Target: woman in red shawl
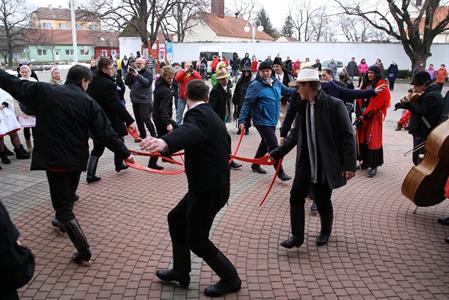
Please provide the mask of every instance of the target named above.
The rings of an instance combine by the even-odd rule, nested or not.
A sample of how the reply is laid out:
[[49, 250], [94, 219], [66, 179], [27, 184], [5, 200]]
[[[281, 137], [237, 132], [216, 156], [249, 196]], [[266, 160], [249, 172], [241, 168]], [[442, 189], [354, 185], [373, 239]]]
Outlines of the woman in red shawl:
[[[386, 116], [387, 110], [390, 105], [391, 96], [388, 88], [384, 88], [379, 94], [371, 98], [357, 100], [357, 110], [356, 112], [358, 116], [357, 141], [359, 152], [359, 160], [362, 161], [361, 168], [368, 169], [368, 176], [371, 177], [375, 176], [377, 172], [377, 167], [383, 164], [382, 129], [384, 120]], [[383, 79], [383, 75], [377, 66], [370, 66], [363, 82], [362, 89], [370, 88], [374, 89], [381, 85], [388, 86], [387, 82]]]

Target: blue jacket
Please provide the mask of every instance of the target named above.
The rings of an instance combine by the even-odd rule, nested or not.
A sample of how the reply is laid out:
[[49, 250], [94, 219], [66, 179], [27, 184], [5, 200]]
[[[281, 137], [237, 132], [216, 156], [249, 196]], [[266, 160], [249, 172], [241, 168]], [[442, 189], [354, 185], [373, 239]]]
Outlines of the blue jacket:
[[276, 126], [278, 122], [281, 96], [290, 98], [295, 89], [290, 89], [283, 85], [279, 80], [272, 78], [272, 87], [263, 81], [258, 74], [255, 80], [248, 87], [239, 117], [239, 124], [245, 124], [246, 117], [251, 113], [254, 126]]

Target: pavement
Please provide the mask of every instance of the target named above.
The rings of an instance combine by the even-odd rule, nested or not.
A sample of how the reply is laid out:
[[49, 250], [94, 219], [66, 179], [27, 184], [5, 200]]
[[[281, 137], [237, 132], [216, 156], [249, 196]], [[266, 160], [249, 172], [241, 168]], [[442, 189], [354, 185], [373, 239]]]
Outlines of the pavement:
[[[388, 121], [384, 127], [384, 151], [385, 163], [374, 178], [368, 178], [365, 171], [358, 171], [355, 177], [346, 186], [334, 191], [333, 200], [335, 219], [334, 230], [327, 246], [315, 247], [315, 240], [320, 228], [318, 216], [306, 213], [306, 241], [301, 248], [289, 250], [283, 249], [278, 243], [289, 236], [289, 192], [292, 182], [276, 182], [268, 200], [262, 207], [258, 206], [268, 187], [274, 171], [268, 168], [268, 175], [252, 173], [249, 164], [231, 172], [231, 192], [229, 202], [220, 212], [211, 231], [211, 239], [235, 264], [243, 283], [240, 293], [227, 295], [228, 299], [449, 299], [449, 245], [443, 239], [449, 235], [449, 227], [436, 223], [439, 217], [449, 216], [449, 200], [428, 208], [420, 208], [414, 213], [416, 206], [401, 194], [401, 184], [412, 164], [410, 156], [404, 158], [403, 153], [411, 148], [411, 137], [406, 131], [394, 132], [394, 123]], [[156, 175], [131, 169], [115, 173], [112, 152], [106, 151], [100, 162], [97, 174], [103, 178], [99, 183], [87, 184], [83, 172], [78, 192], [80, 199], [76, 204], [74, 210], [90, 243], [93, 255], [91, 266], [77, 266], [69, 261], [75, 249], [65, 234], [59, 233], [49, 224], [53, 215], [45, 172], [29, 171], [30, 160], [13, 160], [10, 165], [3, 164], [0, 173], [0, 196], [21, 233], [20, 242], [32, 250], [36, 258], [36, 270], [31, 282], [18, 291], [22, 299], [205, 299], [202, 290], [218, 279], [208, 266], [193, 254], [192, 281], [187, 290], [175, 285], [163, 283], [155, 277], [155, 270], [168, 268], [173, 261], [166, 215], [185, 193], [187, 188], [185, 175]], [[245, 136], [239, 155], [252, 157], [260, 139], [253, 127], [249, 136]], [[290, 175], [294, 174], [295, 149], [284, 160], [286, 172]], [[235, 148], [237, 137], [233, 125], [227, 124]], [[138, 149], [138, 145], [127, 136], [126, 143], [129, 148]], [[175, 170], [177, 166], [161, 163], [169, 170]], [[146, 164], [148, 158], [138, 158], [139, 163]], [[306, 212], [310, 209], [311, 201], [306, 202]]]

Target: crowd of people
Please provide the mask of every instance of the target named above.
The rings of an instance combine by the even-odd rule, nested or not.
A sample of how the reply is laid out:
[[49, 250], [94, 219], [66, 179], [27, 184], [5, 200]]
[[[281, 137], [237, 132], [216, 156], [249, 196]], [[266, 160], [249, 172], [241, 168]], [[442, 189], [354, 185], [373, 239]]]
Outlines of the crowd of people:
[[[318, 58], [313, 62], [269, 57], [261, 62], [247, 53], [241, 60], [235, 52], [231, 60], [215, 57], [211, 64], [212, 71], [211, 90], [204, 80], [204, 60], [163, 66], [157, 75], [153, 58], [135, 57], [114, 59], [102, 57], [91, 62], [91, 69], [78, 65], [71, 67], [64, 83], [56, 66], [50, 70], [50, 83], [40, 83], [29, 62], [19, 65], [17, 77], [0, 70], [0, 87], [7, 100], [2, 103], [2, 117], [10, 121], [1, 132], [0, 157], [3, 163], [11, 163], [7, 156], [13, 153], [4, 146], [3, 137], [9, 134], [17, 159], [31, 159], [31, 169], [46, 171], [55, 216], [51, 222], [56, 229], [67, 234], [77, 251], [72, 257], [73, 263], [82, 264], [91, 261], [90, 245], [73, 211], [73, 205], [79, 198], [76, 192], [82, 171], [87, 171], [86, 182], [93, 184], [101, 179], [96, 173], [99, 160], [106, 147], [114, 152], [114, 166], [119, 173], [135, 160], [125, 145], [124, 138], [130, 130], [141, 136], [135, 139], [145, 151], [164, 153], [167, 157], [185, 148], [185, 168], [189, 190], [174, 209], [169, 212], [168, 221], [173, 251], [173, 268], [156, 272], [157, 277], [164, 281], [178, 281], [183, 288], [190, 284], [190, 251], [202, 258], [221, 279], [204, 290], [206, 296], [219, 296], [238, 291], [241, 286], [241, 280], [235, 267], [209, 239], [209, 232], [216, 215], [228, 200], [230, 188], [230, 170], [243, 167], [229, 158], [232, 143], [224, 123], [235, 120], [238, 134], [247, 134], [253, 125], [261, 138], [254, 159], [266, 158], [272, 162], [280, 180], [287, 181], [292, 179], [279, 164], [282, 158], [296, 146], [298, 153], [290, 196], [291, 235], [279, 245], [288, 249], [304, 244], [305, 218], [304, 206], [306, 197], [312, 198], [320, 217], [321, 229], [316, 239], [316, 246], [326, 245], [332, 232], [334, 216], [331, 198], [333, 190], [345, 185], [355, 175], [358, 160], [361, 171], [367, 169], [367, 177], [374, 177], [384, 161], [382, 131], [398, 71], [394, 63], [385, 71], [380, 58], [370, 67], [363, 58], [358, 65], [354, 57], [340, 73], [334, 60], [324, 68]], [[402, 101], [394, 107], [410, 111], [409, 131], [415, 148], [423, 144], [433, 128], [448, 118], [449, 96], [442, 98], [440, 81], [448, 72], [441, 74], [440, 70], [413, 70], [412, 93], [419, 93], [419, 101]], [[18, 233], [11, 223], [4, 208], [0, 205], [0, 214], [9, 231], [15, 252], [22, 249], [16, 244]], [[24, 136], [29, 151], [24, 149], [17, 133], [20, 128], [32, 128]], [[126, 110], [125, 88], [130, 90], [133, 116]], [[413, 153], [413, 164], [419, 164], [424, 151], [422, 147]], [[155, 155], [148, 162], [148, 168], [162, 170]], [[252, 163], [251, 170], [259, 175], [268, 173], [257, 163]], [[31, 252], [22, 252], [34, 267]], [[355, 76], [360, 77], [357, 90], [353, 81]], [[93, 139], [93, 149], [89, 152], [88, 139]], [[10, 293], [14, 296], [16, 285], [11, 285]], [[280, 121], [280, 141], [276, 132]], [[448, 219], [441, 219], [440, 223], [449, 224]], [[23, 276], [29, 276], [29, 267]]]

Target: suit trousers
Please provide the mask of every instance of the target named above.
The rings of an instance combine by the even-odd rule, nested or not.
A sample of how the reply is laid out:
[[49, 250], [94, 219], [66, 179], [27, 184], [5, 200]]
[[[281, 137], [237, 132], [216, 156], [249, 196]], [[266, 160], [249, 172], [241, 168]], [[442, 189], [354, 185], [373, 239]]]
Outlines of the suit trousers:
[[256, 158], [262, 157], [270, 151], [271, 151], [278, 147], [278, 141], [275, 132], [275, 126], [255, 126], [261, 137], [261, 141], [257, 150], [255, 157]]
[[53, 171], [47, 170], [46, 173], [49, 185], [50, 191], [51, 201], [56, 213], [56, 217], [62, 224], [66, 223], [75, 218], [73, 211], [73, 205], [76, 192], [79, 182], [81, 171]]
[[147, 134], [146, 133], [145, 126], [147, 127], [150, 132], [151, 137], [152, 136], [156, 136], [156, 131], [153, 123], [151, 120], [152, 107], [152, 103], [148, 102], [148, 103], [132, 103], [133, 111], [140, 135], [141, 138], [146, 138]]
[[310, 164], [309, 164], [308, 160], [303, 160], [298, 162], [296, 167], [295, 176], [290, 193], [290, 204], [295, 206], [304, 205], [305, 203], [305, 199], [309, 192], [309, 187], [317, 206], [318, 211], [321, 216], [327, 216], [333, 213], [333, 209], [331, 199], [332, 190], [329, 187], [327, 182], [312, 183], [311, 180]]
[[[177, 205], [168, 213], [168, 222], [170, 235], [173, 244], [180, 245], [186, 245], [185, 252], [190, 250], [198, 256], [206, 260], [215, 257], [218, 251], [216, 247], [209, 239], [209, 233], [214, 219], [216, 215], [228, 200], [229, 196], [230, 188], [229, 184], [224, 186], [201, 192], [197, 192], [189, 191]], [[179, 256], [185, 256], [185, 253]]]
[[[94, 146], [91, 152], [91, 156], [95, 156], [99, 158], [103, 155], [104, 151], [106, 146], [105, 145], [94, 140], [93, 145], [94, 143]], [[123, 159], [119, 156], [116, 154], [114, 154], [114, 163], [116, 167], [119, 166], [121, 166], [123, 163]], [[123, 137], [122, 137], [120, 137], [123, 143], [124, 139]]]

